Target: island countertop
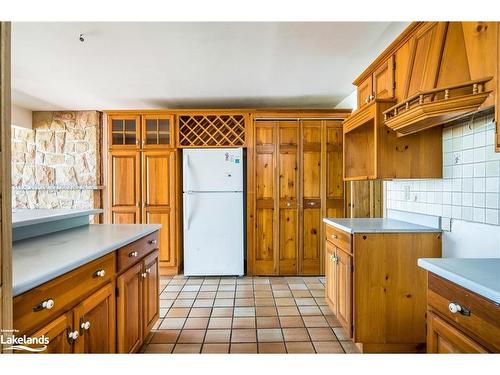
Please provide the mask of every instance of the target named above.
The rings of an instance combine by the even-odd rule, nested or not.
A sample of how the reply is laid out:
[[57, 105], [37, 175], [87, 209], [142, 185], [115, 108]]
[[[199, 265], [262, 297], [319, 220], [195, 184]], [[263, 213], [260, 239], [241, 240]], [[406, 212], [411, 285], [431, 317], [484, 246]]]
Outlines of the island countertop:
[[441, 230], [439, 229], [420, 225], [393, 219], [381, 218], [324, 218], [323, 222], [336, 228], [352, 234], [359, 233], [393, 233], [410, 232], [408, 233], [417, 232], [441, 232]]
[[422, 268], [473, 292], [482, 296], [496, 303], [500, 304], [500, 258], [419, 258], [418, 265]]
[[13, 271], [13, 297], [20, 294], [79, 267], [160, 229], [162, 225], [156, 224], [92, 224], [24, 240], [13, 243], [12, 259]]

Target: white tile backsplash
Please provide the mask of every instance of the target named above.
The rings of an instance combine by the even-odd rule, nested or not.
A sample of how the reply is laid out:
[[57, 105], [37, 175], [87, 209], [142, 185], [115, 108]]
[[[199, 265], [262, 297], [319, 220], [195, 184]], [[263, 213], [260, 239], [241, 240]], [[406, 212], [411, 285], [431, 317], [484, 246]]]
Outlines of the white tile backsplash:
[[[495, 126], [493, 115], [484, 115], [473, 120], [466, 120], [459, 124], [443, 129], [443, 179], [417, 180], [395, 180], [386, 182], [386, 208], [421, 214], [434, 215], [450, 218], [499, 225], [500, 221], [500, 154], [494, 151]], [[409, 198], [405, 192], [405, 187], [409, 187]]]

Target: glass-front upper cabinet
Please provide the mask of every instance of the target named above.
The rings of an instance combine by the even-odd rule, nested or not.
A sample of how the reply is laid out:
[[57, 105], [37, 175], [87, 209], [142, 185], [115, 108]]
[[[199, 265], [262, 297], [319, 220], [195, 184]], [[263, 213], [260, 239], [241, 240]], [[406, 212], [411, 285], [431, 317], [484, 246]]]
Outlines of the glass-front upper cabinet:
[[173, 116], [169, 115], [142, 115], [142, 147], [147, 148], [172, 147], [174, 142], [173, 137]]
[[110, 148], [139, 148], [140, 144], [140, 116], [134, 116], [110, 115], [108, 118], [108, 125], [110, 130], [109, 137], [109, 144]]

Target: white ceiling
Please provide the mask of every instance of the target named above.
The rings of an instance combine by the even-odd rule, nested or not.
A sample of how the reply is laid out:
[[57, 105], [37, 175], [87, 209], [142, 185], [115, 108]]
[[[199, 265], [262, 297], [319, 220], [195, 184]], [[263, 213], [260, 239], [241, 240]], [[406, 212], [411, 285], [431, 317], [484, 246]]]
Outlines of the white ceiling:
[[[126, 109], [204, 107], [332, 107], [353, 91], [352, 81], [408, 24], [397, 22], [259, 23], [147, 23], [79, 22], [53, 23], [14, 23], [12, 30], [12, 99], [18, 105], [34, 110], [69, 109]], [[87, 37], [83, 44], [79, 41], [80, 32]]]

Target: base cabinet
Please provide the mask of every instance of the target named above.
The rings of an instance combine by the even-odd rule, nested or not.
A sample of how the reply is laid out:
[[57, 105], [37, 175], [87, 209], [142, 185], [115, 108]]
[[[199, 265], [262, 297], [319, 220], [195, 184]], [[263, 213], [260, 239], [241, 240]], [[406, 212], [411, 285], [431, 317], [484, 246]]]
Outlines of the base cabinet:
[[326, 238], [325, 266], [326, 292], [326, 299], [330, 308], [345, 331], [362, 352], [382, 353], [387, 352], [420, 352], [425, 349], [426, 335], [426, 291], [425, 287], [426, 277], [425, 272], [417, 267], [417, 258], [432, 258], [441, 256], [441, 233], [349, 233], [327, 225], [325, 230]]
[[117, 290], [118, 294], [117, 305], [117, 319], [118, 353], [136, 353], [142, 344], [145, 337], [157, 320], [159, 315], [159, 282], [158, 251], [156, 250], [144, 259], [127, 270], [117, 278]]
[[487, 353], [488, 351], [476, 342], [454, 327], [430, 311], [428, 314], [427, 324], [427, 352], [430, 353], [452, 354], [459, 353]]
[[73, 312], [69, 312], [62, 315], [55, 319], [33, 334], [32, 336], [36, 338], [44, 336], [49, 338], [49, 343], [46, 350], [39, 353], [43, 354], [49, 354], [53, 353], [62, 354], [73, 353], [73, 342], [68, 336], [73, 325]]

